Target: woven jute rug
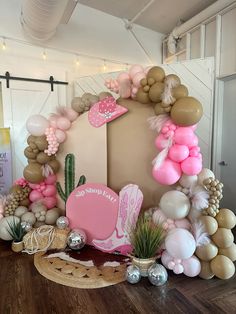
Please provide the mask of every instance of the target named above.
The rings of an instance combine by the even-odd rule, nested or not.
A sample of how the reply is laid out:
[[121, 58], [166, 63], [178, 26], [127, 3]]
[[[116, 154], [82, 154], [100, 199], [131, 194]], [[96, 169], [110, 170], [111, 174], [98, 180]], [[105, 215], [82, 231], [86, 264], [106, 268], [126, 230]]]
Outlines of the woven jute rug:
[[[117, 284], [125, 281], [125, 277], [126, 263], [121, 261], [120, 265], [114, 267], [110, 266], [106, 266], [100, 263], [94, 263], [94, 265], [89, 267], [76, 262], [67, 261], [63, 260], [58, 257], [46, 258], [47, 254], [39, 252], [34, 255], [34, 264], [39, 273], [46, 278], [50, 280], [63, 285], [72, 287], [88, 289], [99, 288], [105, 287]], [[95, 253], [98, 251], [94, 252], [91, 253]]]

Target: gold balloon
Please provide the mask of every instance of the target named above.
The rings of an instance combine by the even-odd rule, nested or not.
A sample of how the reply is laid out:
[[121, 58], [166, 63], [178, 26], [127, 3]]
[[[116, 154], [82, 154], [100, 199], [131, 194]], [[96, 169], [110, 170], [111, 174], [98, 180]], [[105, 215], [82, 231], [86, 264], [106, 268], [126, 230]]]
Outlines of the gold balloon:
[[220, 248], [226, 248], [230, 247], [233, 243], [234, 241], [234, 237], [231, 231], [231, 230], [224, 228], [218, 228], [218, 229], [215, 234], [212, 235], [212, 239], [216, 245]]
[[181, 84], [181, 85], [178, 86], [172, 89], [172, 96], [177, 100], [181, 98], [189, 96], [188, 95], [188, 91], [187, 87]]
[[218, 224], [216, 219], [210, 216], [201, 216], [200, 220], [201, 220], [204, 226], [206, 231], [209, 235], [213, 235], [217, 230], [218, 228]]
[[212, 270], [212, 271], [215, 275], [217, 277], [224, 280], [227, 279], [231, 278], [234, 275], [235, 271], [235, 267], [233, 262], [227, 257], [222, 255], [218, 255], [211, 261], [210, 266]]
[[218, 222], [219, 227], [230, 229], [234, 228], [236, 224], [236, 217], [234, 213], [230, 210], [226, 208], [222, 208], [221, 210], [220, 208], [218, 215], [217, 213], [216, 219]]
[[34, 153], [30, 147], [31, 146], [29, 146], [25, 148], [24, 153], [25, 157], [29, 159], [35, 159], [37, 155], [38, 154]]
[[31, 142], [35, 142], [36, 137], [32, 135], [30, 135], [27, 139], [27, 143], [30, 145]]
[[209, 261], [213, 259], [218, 253], [218, 249], [215, 244], [211, 242], [209, 244], [197, 247], [196, 252], [195, 250], [195, 255], [200, 259], [203, 261]]
[[102, 100], [107, 97], [111, 97], [113, 95], [111, 93], [107, 92], [101, 92], [101, 94], [100, 92], [98, 96], [100, 101], [101, 100]]
[[37, 136], [34, 143], [35, 143], [40, 151], [45, 151], [43, 150], [47, 149], [48, 145], [48, 143], [45, 135], [41, 135], [43, 136]]
[[52, 159], [54, 160], [51, 160], [47, 163], [52, 169], [54, 173], [54, 174], [58, 172], [60, 168], [60, 164], [56, 159]]
[[136, 96], [137, 101], [143, 104], [147, 104], [150, 103], [150, 99], [148, 93], [144, 92], [142, 88], [139, 88], [137, 93]]
[[183, 97], [176, 101], [173, 106], [171, 112], [171, 118], [175, 124], [182, 126], [190, 126], [195, 124], [199, 122], [201, 118], [203, 113], [203, 109], [201, 103], [196, 99], [192, 97]]
[[154, 108], [154, 110], [157, 116], [158, 115], [166, 113], [165, 112], [164, 108], [161, 106], [161, 103], [157, 103]]
[[44, 152], [40, 152], [37, 156], [36, 161], [37, 159], [37, 162], [41, 164], [45, 164], [51, 160], [50, 156], [49, 156], [45, 153]]
[[30, 205], [30, 201], [27, 197], [27, 199], [25, 199], [21, 201], [20, 202], [20, 206], [23, 206], [28, 207]]
[[10, 189], [9, 193], [11, 194], [12, 193], [22, 192], [22, 187], [18, 185], [13, 185]]
[[31, 183], [38, 183], [44, 180], [44, 178], [42, 174], [42, 165], [38, 163], [31, 163], [25, 167], [23, 173], [24, 178]]
[[227, 256], [230, 260], [235, 261], [236, 261], [236, 245], [234, 242], [230, 247], [226, 248], [220, 248], [219, 250], [219, 254], [222, 255]]
[[199, 277], [203, 279], [210, 279], [214, 277], [214, 274], [211, 269], [210, 264], [209, 262], [201, 261], [201, 270], [199, 274]]
[[147, 75], [147, 79], [152, 78], [157, 82], [161, 82], [163, 81], [165, 77], [165, 73], [163, 69], [161, 67], [156, 66], [152, 67], [148, 72]]
[[164, 83], [158, 82], [154, 84], [153, 84], [150, 89], [149, 92], [149, 98], [150, 98], [152, 102], [160, 102], [161, 100], [161, 96], [164, 90]]

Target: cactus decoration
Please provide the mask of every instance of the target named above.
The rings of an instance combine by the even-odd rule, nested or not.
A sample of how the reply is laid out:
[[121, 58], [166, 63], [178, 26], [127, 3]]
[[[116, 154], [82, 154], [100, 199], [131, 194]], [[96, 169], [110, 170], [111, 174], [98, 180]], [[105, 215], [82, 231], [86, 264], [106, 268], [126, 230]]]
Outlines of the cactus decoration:
[[[75, 188], [75, 156], [72, 154], [67, 154], [65, 158], [65, 166], [64, 170], [65, 182], [64, 187], [65, 185], [65, 191], [63, 192], [62, 188], [59, 182], [57, 182], [57, 190], [62, 200], [66, 203], [67, 200], [70, 194]], [[81, 177], [80, 175], [79, 181], [76, 187], [77, 187], [86, 183], [86, 178], [83, 174]]]

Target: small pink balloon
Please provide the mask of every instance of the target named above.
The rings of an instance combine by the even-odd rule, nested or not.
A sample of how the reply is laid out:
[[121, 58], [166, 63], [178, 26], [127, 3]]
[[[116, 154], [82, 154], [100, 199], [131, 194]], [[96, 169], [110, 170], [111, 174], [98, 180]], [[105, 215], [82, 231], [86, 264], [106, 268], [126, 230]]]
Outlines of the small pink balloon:
[[31, 202], [35, 202], [41, 200], [43, 197], [42, 193], [36, 190], [34, 190], [30, 192], [29, 198]]
[[188, 259], [182, 261], [182, 262], [184, 269], [184, 273], [186, 276], [193, 277], [197, 276], [200, 273], [201, 269], [201, 265], [199, 259], [195, 256], [193, 256]]
[[164, 150], [162, 149], [166, 148], [168, 141], [163, 134], [159, 134], [156, 138], [155, 141], [155, 145], [159, 151]]
[[155, 180], [160, 183], [164, 185], [170, 185], [174, 184], [180, 179], [182, 172], [179, 164], [167, 158], [157, 170], [154, 165], [154, 168], [153, 166], [152, 174]]
[[32, 189], [36, 189], [38, 186], [38, 184], [29, 183], [29, 187]]
[[185, 219], [181, 219], [175, 220], [175, 224], [177, 228], [181, 228], [185, 229], [190, 230], [191, 226], [191, 225], [189, 221], [190, 220], [183, 218]]
[[131, 85], [130, 81], [126, 80], [125, 80], [121, 82], [119, 88], [119, 93], [122, 98], [129, 98], [131, 95]]
[[185, 145], [181, 145], [175, 144], [170, 148], [168, 157], [172, 160], [176, 162], [181, 162], [186, 159], [189, 155], [189, 150], [187, 146]]
[[142, 66], [140, 65], [133, 65], [129, 70], [129, 74], [131, 78], [132, 79], [133, 79], [135, 75], [139, 72], [143, 72], [144, 70]]
[[138, 88], [139, 86], [140, 88], [140, 81], [147, 76], [145, 74], [144, 72], [139, 72], [134, 75], [136, 76], [134, 76], [132, 81], [133, 81], [134, 86]]
[[61, 143], [62, 143], [66, 140], [66, 136], [67, 137], [65, 132], [63, 130], [57, 129], [56, 128], [55, 135], [56, 137], [58, 142]]
[[57, 128], [58, 128], [64, 131], [69, 129], [71, 126], [71, 122], [65, 117], [59, 117], [57, 120]]
[[53, 175], [49, 175], [45, 180], [45, 183], [48, 184], [52, 184], [56, 182], [57, 180], [57, 178], [55, 174], [51, 174]]
[[76, 120], [78, 116], [78, 114], [75, 110], [71, 109], [73, 108], [65, 107], [65, 109], [64, 109], [66, 113], [66, 117], [72, 122]]
[[43, 191], [43, 193], [42, 191], [43, 196], [47, 197], [51, 196], [55, 196], [56, 194], [56, 187], [53, 185], [47, 185]]
[[124, 81], [125, 80], [130, 80], [130, 76], [127, 72], [124, 72], [120, 73], [117, 77], [117, 82], [120, 83]]
[[59, 117], [60, 116], [55, 114], [49, 117], [49, 122], [51, 127], [56, 128], [57, 126], [57, 120]]
[[190, 127], [180, 127], [176, 129], [174, 137], [174, 140], [176, 144], [190, 146], [196, 146], [196, 145], [192, 143], [196, 141], [196, 137], [193, 131]]
[[202, 168], [202, 160], [200, 158], [194, 157], [188, 157], [188, 158], [184, 160], [181, 164], [181, 168], [184, 174], [191, 176], [193, 175], [197, 175], [201, 172]]
[[164, 251], [161, 256], [161, 261], [163, 265], [167, 268], [169, 268], [168, 265], [172, 260], [173, 262], [173, 257], [166, 251]]
[[179, 274], [183, 273], [184, 269], [184, 267], [180, 264], [176, 264], [173, 269], [173, 271], [175, 274]]
[[45, 197], [42, 201], [43, 205], [44, 205], [48, 208], [46, 209], [50, 209], [56, 206], [57, 202], [57, 201], [56, 197], [49, 196], [51, 197]]

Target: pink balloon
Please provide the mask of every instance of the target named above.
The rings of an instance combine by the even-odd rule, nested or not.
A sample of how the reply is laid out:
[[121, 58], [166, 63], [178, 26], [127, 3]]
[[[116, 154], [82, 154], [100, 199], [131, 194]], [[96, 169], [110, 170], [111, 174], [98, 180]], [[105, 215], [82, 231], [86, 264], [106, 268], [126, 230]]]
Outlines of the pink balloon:
[[29, 187], [32, 189], [36, 189], [39, 185], [37, 184], [29, 183]]
[[161, 261], [163, 265], [167, 268], [168, 268], [168, 264], [172, 261], [173, 261], [173, 257], [166, 251], [164, 251], [161, 256]]
[[45, 197], [54, 196], [56, 195], [56, 187], [53, 185], [47, 185], [43, 192], [42, 193]]
[[56, 129], [55, 131], [55, 135], [57, 139], [57, 140], [59, 143], [63, 143], [66, 139], [66, 137], [67, 137], [65, 132], [59, 129]]
[[197, 128], [197, 124], [194, 124], [196, 125], [189, 126], [194, 132]]
[[71, 126], [71, 122], [65, 117], [59, 117], [57, 120], [57, 128], [58, 128], [64, 131], [69, 129]]
[[143, 72], [144, 70], [142, 66], [140, 65], [133, 65], [129, 70], [129, 74], [132, 79], [133, 79], [135, 75], [139, 72]]
[[196, 137], [193, 131], [190, 127], [180, 127], [176, 129], [174, 137], [174, 140], [176, 144], [184, 145], [189, 146], [196, 146], [195, 143], [193, 144], [196, 140]]
[[190, 232], [185, 229], [179, 228], [174, 228], [176, 229], [171, 229], [168, 233], [165, 240], [165, 245], [166, 249], [170, 255], [176, 258], [181, 259], [186, 259], [192, 256], [196, 248], [196, 244], [195, 240], [193, 236]]
[[48, 120], [44, 117], [41, 115], [37, 114], [29, 117], [26, 122], [26, 127], [29, 133], [34, 136], [41, 136], [45, 134], [45, 130], [49, 127], [49, 120]]
[[172, 146], [169, 151], [169, 155], [168, 155], [170, 159], [176, 162], [180, 162], [187, 158], [189, 155], [189, 150], [187, 146], [183, 145], [180, 145], [176, 144]]
[[43, 205], [44, 205], [48, 208], [46, 209], [50, 209], [56, 206], [57, 202], [57, 201], [56, 197], [49, 196], [51, 197], [45, 197], [42, 201]]
[[201, 269], [201, 265], [199, 259], [195, 256], [193, 256], [188, 259], [182, 261], [182, 262], [184, 269], [184, 273], [186, 276], [193, 277], [197, 276], [200, 273]]
[[120, 83], [125, 80], [130, 80], [130, 77], [128, 73], [127, 72], [124, 72], [120, 73], [117, 77], [117, 82]]
[[185, 219], [181, 219], [175, 220], [175, 224], [177, 228], [181, 228], [185, 229], [190, 230], [191, 226], [191, 225], [189, 221], [190, 220], [183, 218]]
[[59, 116], [60, 115], [53, 114], [53, 115], [49, 117], [49, 122], [51, 127], [56, 128], [57, 128], [57, 120]]
[[166, 159], [158, 169], [155, 168], [155, 166], [153, 167], [152, 174], [155, 180], [160, 183], [164, 185], [170, 185], [174, 184], [180, 179], [182, 172], [179, 164], [169, 159]]
[[131, 84], [129, 80], [125, 80], [121, 82], [119, 88], [119, 93], [122, 98], [129, 98], [131, 95]]
[[45, 180], [45, 183], [48, 184], [52, 184], [56, 182], [57, 180], [57, 178], [55, 174], [51, 174], [53, 175], [49, 175]]
[[67, 118], [72, 122], [76, 120], [78, 116], [78, 113], [74, 110], [72, 108], [66, 107], [64, 109], [66, 117]]
[[183, 265], [179, 264], [176, 264], [173, 269], [173, 271], [175, 274], [179, 274], [183, 273], [184, 269]]
[[201, 172], [202, 168], [202, 162], [201, 158], [193, 157], [188, 157], [188, 158], [184, 160], [181, 164], [181, 168], [184, 174], [191, 176], [193, 175], [197, 175]]
[[159, 134], [156, 138], [155, 141], [155, 145], [159, 151], [164, 150], [162, 149], [166, 148], [168, 141], [163, 134]]
[[134, 87], [140, 87], [140, 81], [147, 76], [145, 74], [144, 72], [139, 72], [137, 73], [136, 73], [132, 80], [134, 85], [136, 86]]
[[36, 190], [34, 190], [30, 192], [29, 198], [31, 202], [35, 202], [38, 201], [43, 198], [43, 197], [42, 193]]

